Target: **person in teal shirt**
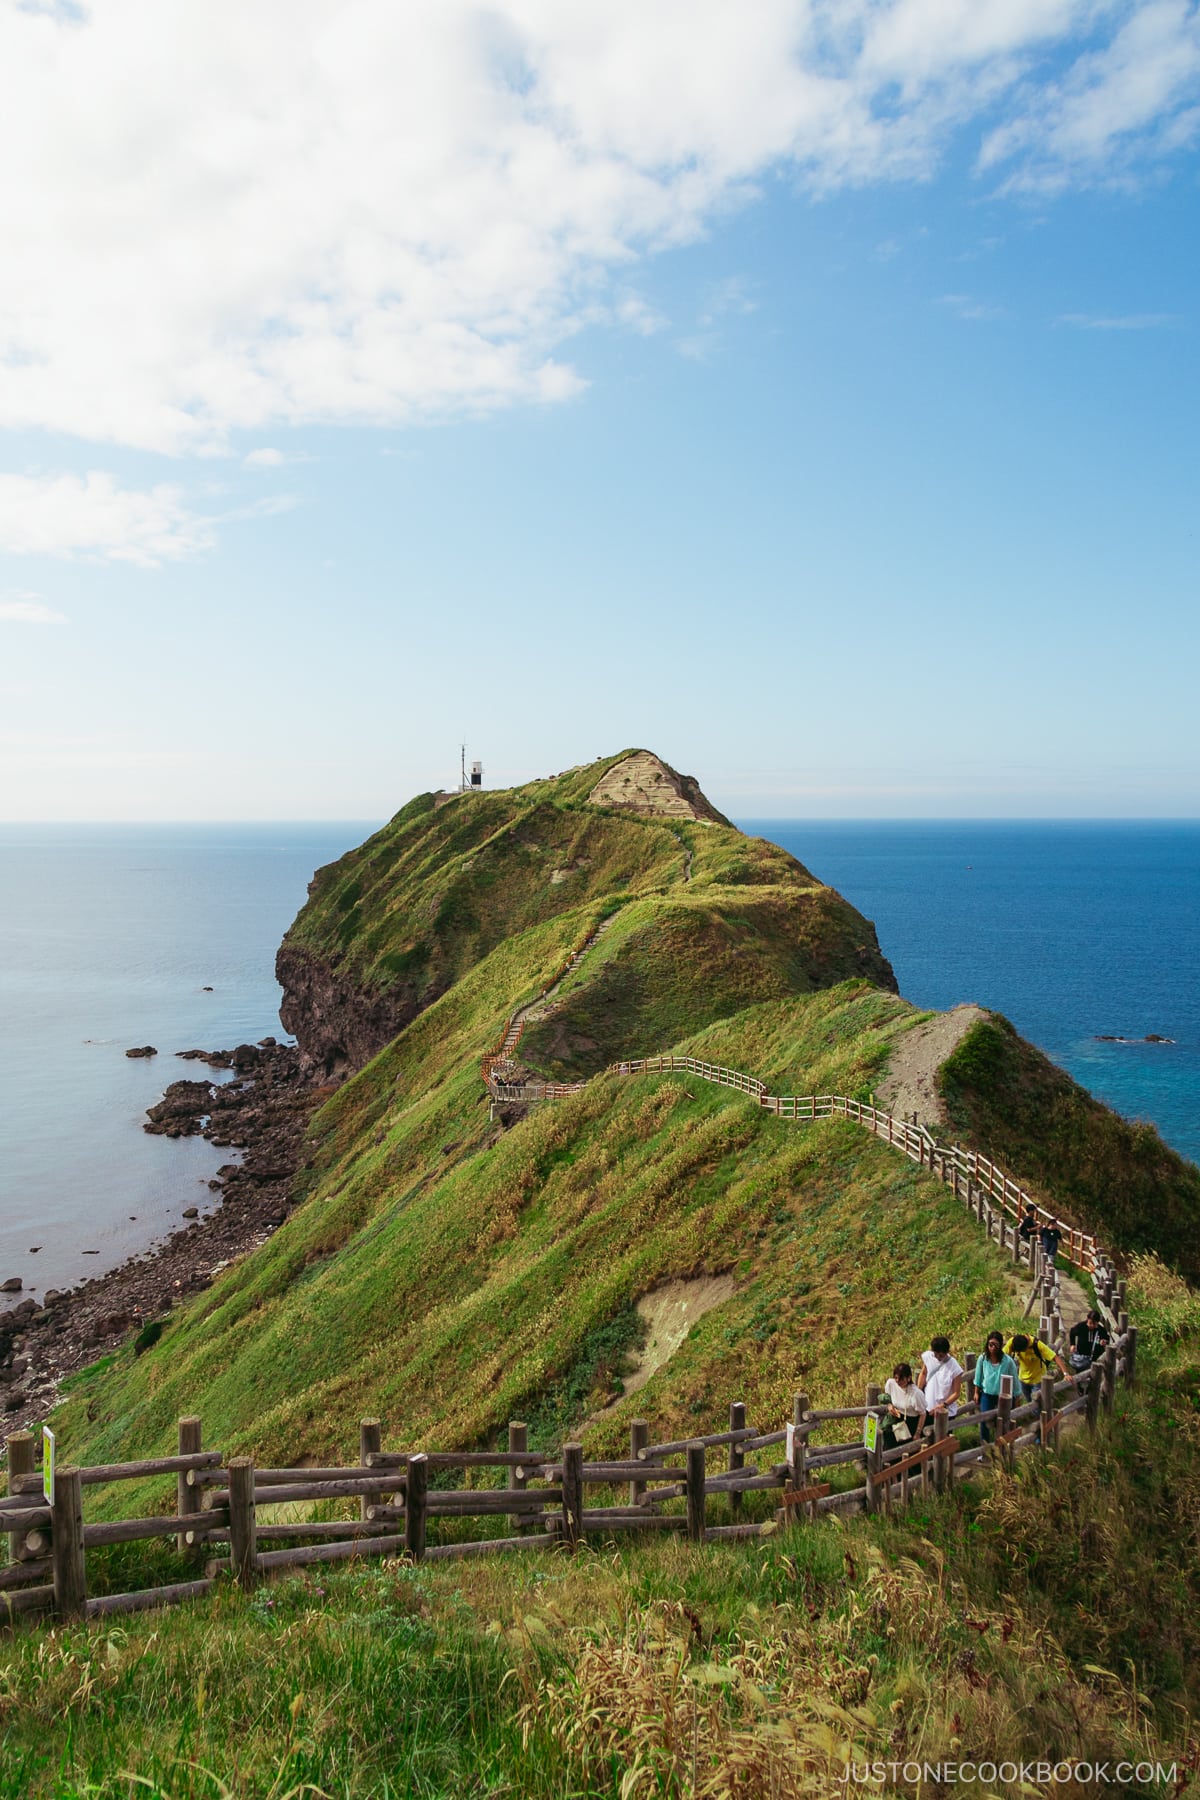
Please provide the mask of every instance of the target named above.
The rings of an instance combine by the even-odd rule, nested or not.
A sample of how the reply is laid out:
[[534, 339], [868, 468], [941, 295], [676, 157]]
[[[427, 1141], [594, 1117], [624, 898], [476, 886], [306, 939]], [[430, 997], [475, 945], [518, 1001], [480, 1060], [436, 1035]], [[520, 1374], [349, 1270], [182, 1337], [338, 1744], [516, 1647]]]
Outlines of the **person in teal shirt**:
[[[1004, 1351], [1002, 1334], [997, 1330], [988, 1335], [984, 1352], [978, 1357], [973, 1377], [973, 1384], [978, 1395], [980, 1411], [985, 1414], [998, 1408], [1001, 1395], [1001, 1384], [1005, 1376], [1009, 1378], [1008, 1393], [1010, 1397], [1016, 1393], [1019, 1381], [1019, 1373], [1016, 1362]], [[981, 1424], [981, 1440], [986, 1443], [992, 1442], [992, 1427], [984, 1420]]]

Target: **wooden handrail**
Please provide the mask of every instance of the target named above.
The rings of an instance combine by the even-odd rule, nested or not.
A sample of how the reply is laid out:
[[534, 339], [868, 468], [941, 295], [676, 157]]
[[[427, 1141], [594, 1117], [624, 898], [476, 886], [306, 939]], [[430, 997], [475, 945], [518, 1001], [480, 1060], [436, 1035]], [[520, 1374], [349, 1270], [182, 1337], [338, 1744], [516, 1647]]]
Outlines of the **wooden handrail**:
[[[1023, 1187], [980, 1153], [955, 1145], [940, 1145], [926, 1127], [914, 1124], [846, 1095], [770, 1095], [763, 1081], [744, 1072], [693, 1057], [663, 1054], [614, 1062], [604, 1072], [608, 1076], [627, 1077], [657, 1073], [684, 1073], [755, 1097], [762, 1109], [795, 1122], [814, 1122], [822, 1117], [838, 1116], [859, 1124], [930, 1171], [958, 1193], [958, 1175], [987, 1193], [1009, 1220], [1021, 1220], [1032, 1207], [1040, 1223], [1048, 1225], [1059, 1216], [1045, 1208]], [[563, 1098], [585, 1090], [598, 1076], [572, 1082], [536, 1081], [521, 1083], [499, 1083], [490, 1074], [495, 1058], [485, 1059], [484, 1078], [495, 1099], [518, 1103]], [[1098, 1248], [1096, 1237], [1073, 1225], [1064, 1230], [1069, 1261], [1090, 1273], [1096, 1269]]]
[[[183, 1552], [209, 1543], [228, 1548], [230, 1572], [246, 1587], [271, 1568], [402, 1550], [415, 1561], [425, 1556], [427, 1519], [517, 1514], [522, 1536], [429, 1547], [431, 1556], [463, 1556], [536, 1546], [539, 1538], [573, 1548], [589, 1529], [685, 1529], [696, 1541], [753, 1535], [758, 1525], [705, 1526], [705, 1495], [727, 1494], [734, 1508], [745, 1491], [780, 1488], [782, 1521], [805, 1505], [811, 1515], [845, 1506], [890, 1504], [893, 1483], [907, 1499], [909, 1471], [939, 1465], [938, 1486], [986, 1455], [986, 1445], [958, 1450], [956, 1432], [981, 1421], [969, 1407], [952, 1420], [941, 1416], [936, 1440], [911, 1452], [867, 1450], [863, 1444], [811, 1445], [811, 1432], [827, 1421], [878, 1415], [877, 1389], [870, 1388], [867, 1406], [812, 1410], [805, 1395], [796, 1396], [792, 1426], [764, 1433], [746, 1425], [744, 1406], [733, 1407], [730, 1431], [649, 1445], [645, 1421], [632, 1421], [629, 1458], [586, 1463], [578, 1443], [548, 1454], [528, 1450], [525, 1425], [509, 1425], [509, 1451], [383, 1452], [377, 1419], [362, 1422], [358, 1466], [256, 1470], [248, 1459], [200, 1449], [200, 1419], [191, 1415], [179, 1422], [180, 1455], [60, 1470], [53, 1505], [39, 1504], [41, 1479], [32, 1469], [32, 1440], [23, 1433], [8, 1439], [10, 1498], [0, 1505], [0, 1526], [12, 1537], [14, 1562], [0, 1571], [0, 1616], [53, 1611], [60, 1617], [97, 1616], [189, 1599], [210, 1591], [210, 1579], [89, 1600], [86, 1595], [85, 1547], [176, 1535]], [[1032, 1206], [1043, 1220], [1051, 1216], [1015, 1181], [979, 1152], [938, 1144], [930, 1132], [849, 1095], [775, 1096], [754, 1076], [700, 1059], [665, 1054], [616, 1062], [605, 1073], [621, 1077], [677, 1071], [735, 1089], [782, 1119], [806, 1123], [837, 1116], [859, 1124], [943, 1180], [991, 1232], [996, 1204], [1004, 1246], [1008, 1220]], [[1057, 1442], [1057, 1421], [1084, 1409], [1093, 1428], [1101, 1407], [1110, 1411], [1117, 1379], [1134, 1380], [1137, 1337], [1111, 1257], [1092, 1235], [1072, 1226], [1068, 1235], [1073, 1261], [1095, 1272], [1098, 1304], [1119, 1335], [1093, 1371], [1087, 1398], [1064, 1399], [1079, 1381], [1045, 1382], [1038, 1400], [1010, 1410], [996, 1447], [1011, 1454], [1041, 1438], [1044, 1451]], [[156, 1475], [175, 1475], [179, 1508], [171, 1515], [87, 1526], [82, 1519], [82, 1492], [85, 1487]], [[259, 1553], [257, 1508], [287, 1501], [361, 1496], [361, 1518], [313, 1524], [310, 1536], [336, 1540]], [[797, 1485], [794, 1472], [863, 1460], [865, 1486], [834, 1495], [822, 1484]], [[485, 1080], [494, 1096], [519, 1100], [576, 1094], [590, 1083], [499, 1083], [490, 1074], [496, 1055], [484, 1059]], [[429, 1473], [473, 1469], [508, 1473], [508, 1487], [480, 1489], [429, 1489]], [[629, 1506], [584, 1508], [584, 1487], [630, 1483]], [[788, 1461], [764, 1470], [744, 1466], [744, 1456], [788, 1440]], [[729, 1447], [730, 1468], [707, 1478], [706, 1452]], [[687, 1518], [658, 1515], [653, 1508], [686, 1497]], [[42, 1556], [34, 1541], [49, 1523], [52, 1557]], [[604, 921], [568, 961], [563, 976], [596, 939]], [[306, 1536], [302, 1522], [275, 1528], [274, 1535]], [[403, 1537], [379, 1528], [383, 1520], [403, 1521]], [[661, 1458], [682, 1453], [687, 1467], [665, 1467]], [[1052, 1285], [1042, 1305], [1048, 1313], [1057, 1306]], [[32, 1585], [52, 1570], [53, 1588]], [[1019, 1264], [1020, 1247], [1014, 1230], [1010, 1248]], [[503, 1040], [524, 1008], [509, 1016]], [[385, 1506], [384, 1493], [402, 1498]]]

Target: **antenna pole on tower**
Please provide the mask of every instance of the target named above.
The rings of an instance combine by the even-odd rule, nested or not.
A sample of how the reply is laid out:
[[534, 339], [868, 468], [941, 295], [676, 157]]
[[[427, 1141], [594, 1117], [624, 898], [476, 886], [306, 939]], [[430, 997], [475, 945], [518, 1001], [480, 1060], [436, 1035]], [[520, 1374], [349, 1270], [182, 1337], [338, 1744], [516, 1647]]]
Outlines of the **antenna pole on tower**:
[[460, 779], [460, 791], [466, 791], [467, 787], [467, 778], [465, 760], [465, 744], [460, 746], [461, 756]]

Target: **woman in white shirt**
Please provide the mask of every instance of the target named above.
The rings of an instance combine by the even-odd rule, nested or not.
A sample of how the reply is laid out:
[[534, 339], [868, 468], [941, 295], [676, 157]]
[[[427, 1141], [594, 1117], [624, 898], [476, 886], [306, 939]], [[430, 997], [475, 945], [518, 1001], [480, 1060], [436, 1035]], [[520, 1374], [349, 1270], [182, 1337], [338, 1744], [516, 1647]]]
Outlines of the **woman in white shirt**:
[[884, 1423], [884, 1445], [888, 1450], [906, 1441], [904, 1434], [897, 1436], [897, 1425], [901, 1424], [909, 1439], [919, 1438], [923, 1426], [927, 1405], [925, 1395], [914, 1381], [911, 1367], [906, 1361], [896, 1365], [884, 1389], [889, 1401], [889, 1414]]

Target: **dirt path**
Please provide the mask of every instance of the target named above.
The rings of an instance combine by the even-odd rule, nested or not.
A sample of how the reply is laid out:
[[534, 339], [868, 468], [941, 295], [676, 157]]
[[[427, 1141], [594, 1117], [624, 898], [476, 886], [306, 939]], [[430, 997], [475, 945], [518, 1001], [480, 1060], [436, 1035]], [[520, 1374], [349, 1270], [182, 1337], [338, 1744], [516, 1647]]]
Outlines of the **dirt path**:
[[878, 1089], [879, 1100], [896, 1116], [910, 1121], [916, 1114], [916, 1122], [934, 1132], [947, 1124], [945, 1111], [937, 1091], [936, 1078], [938, 1070], [974, 1024], [991, 1016], [982, 1007], [967, 1003], [937, 1015], [899, 1037], [894, 1047], [887, 1076]]

